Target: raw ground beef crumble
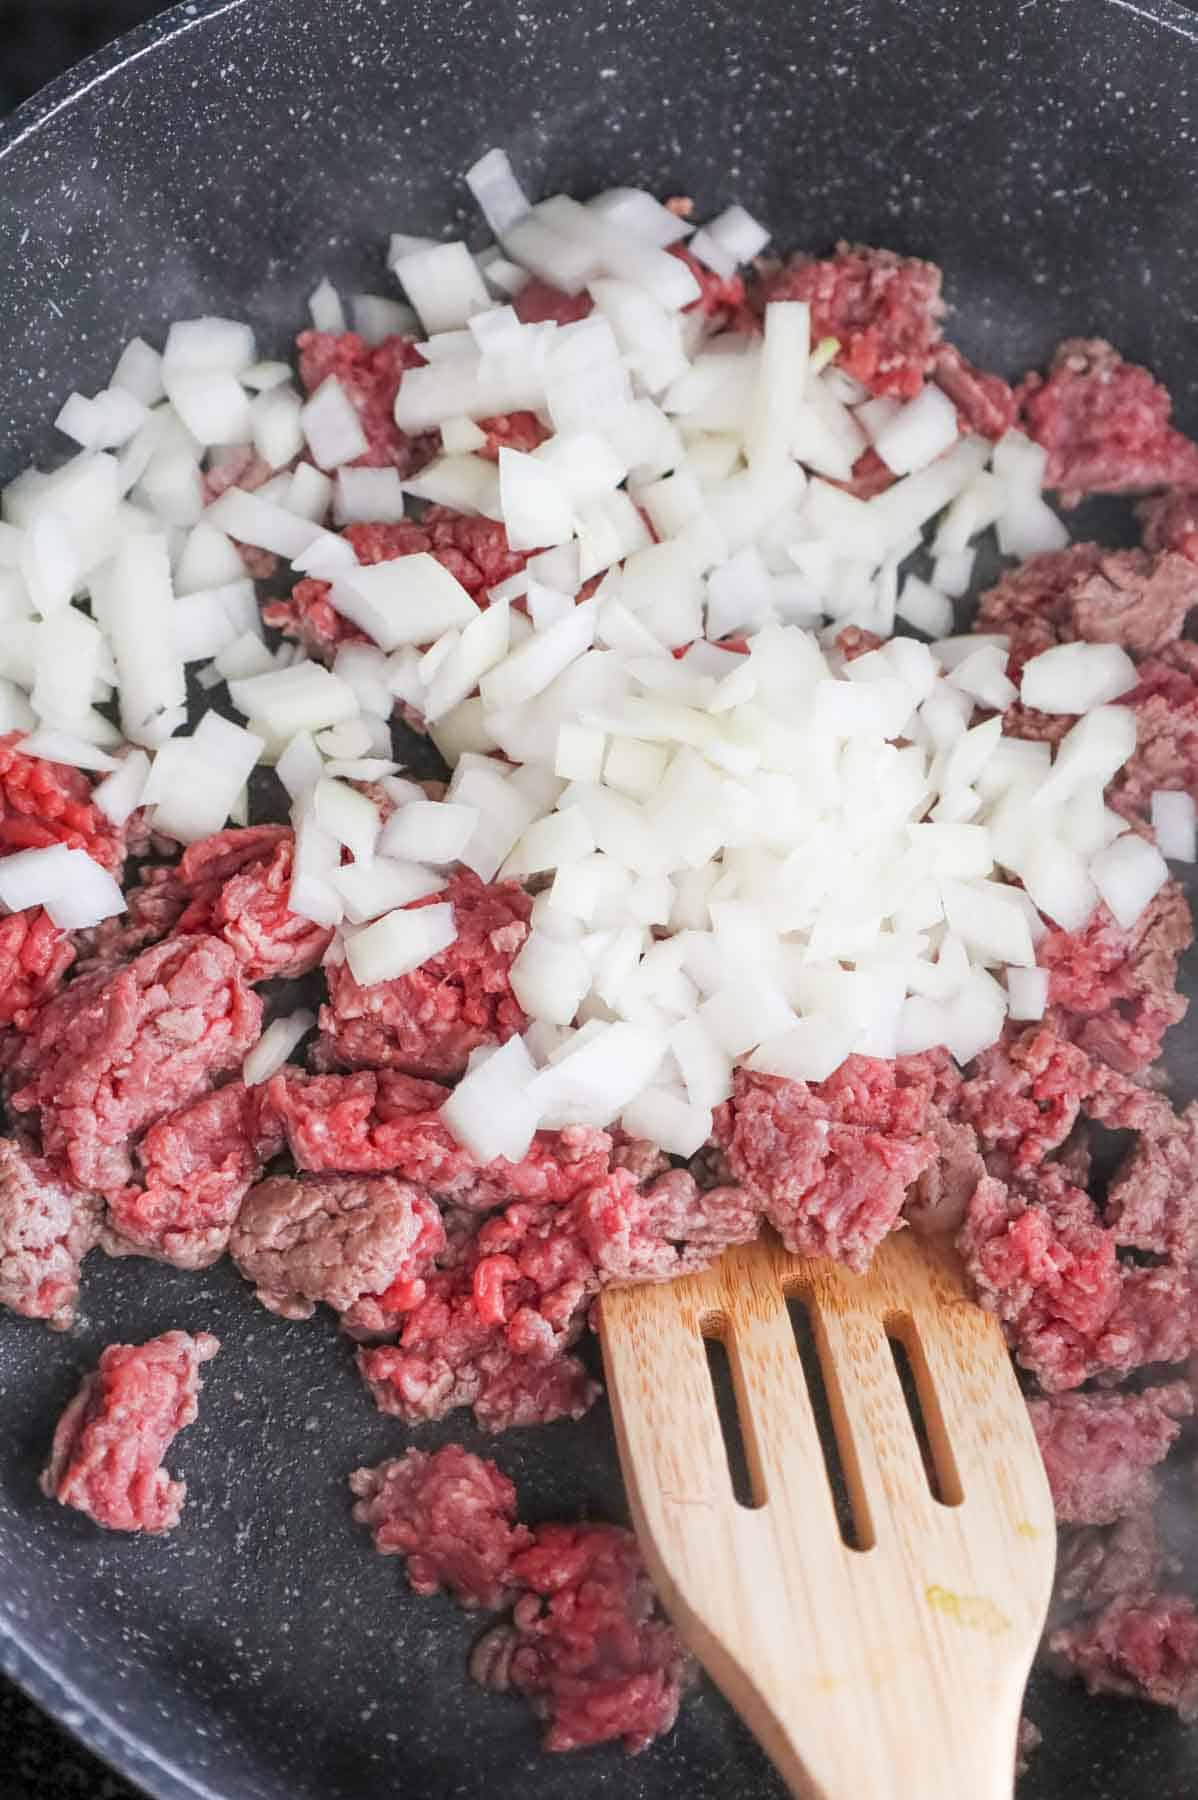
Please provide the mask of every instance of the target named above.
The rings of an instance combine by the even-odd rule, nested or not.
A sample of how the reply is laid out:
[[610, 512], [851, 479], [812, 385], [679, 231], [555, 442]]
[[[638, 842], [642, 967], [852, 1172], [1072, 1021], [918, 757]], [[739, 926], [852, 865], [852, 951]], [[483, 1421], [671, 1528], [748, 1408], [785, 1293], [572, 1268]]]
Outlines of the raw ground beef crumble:
[[515, 881], [483, 884], [473, 872], [464, 868], [451, 876], [445, 889], [413, 903], [413, 909], [433, 903], [452, 903], [458, 935], [450, 946], [407, 975], [368, 987], [359, 986], [346, 962], [334, 965], [326, 971], [330, 999], [319, 1015], [321, 1032], [315, 1060], [321, 1069], [394, 1068], [413, 1075], [445, 1079], [462, 1074], [472, 1051], [485, 1044], [500, 1044], [526, 1029], [528, 1022], [510, 987], [510, 969], [526, 938], [533, 900]]
[[0, 1305], [29, 1318], [45, 1320], [57, 1330], [67, 1329], [74, 1319], [82, 1261], [100, 1239], [102, 1203], [60, 1175], [46, 1159], [30, 1152], [8, 1137], [0, 1140]]
[[[1170, 881], [1129, 932], [1101, 908], [1081, 932], [1051, 927], [1036, 949], [1050, 980], [1047, 1018], [1016, 1025], [962, 1072], [942, 1053], [890, 1061], [855, 1055], [825, 1082], [805, 1084], [739, 1070], [708, 1145], [684, 1168], [616, 1128], [541, 1131], [521, 1161], [480, 1164], [440, 1124], [439, 1109], [471, 1053], [526, 1029], [509, 974], [528, 929], [532, 898], [520, 885], [449, 873], [458, 940], [411, 975], [362, 989], [343, 961], [324, 964], [320, 1035], [309, 1062], [247, 1089], [238, 1071], [263, 1022], [254, 984], [320, 969], [332, 935], [287, 908], [295, 838], [281, 823], [227, 829], [175, 856], [136, 815], [118, 832], [93, 805], [88, 775], [19, 753], [12, 733], [0, 739], [0, 853], [65, 842], [121, 874], [128, 854], [149, 859], [127, 883], [128, 912], [88, 932], [61, 932], [39, 908], [0, 919], [0, 1058], [12, 1119], [0, 1147], [0, 1305], [63, 1329], [73, 1321], [82, 1261], [94, 1247], [203, 1269], [227, 1251], [264, 1305], [290, 1319], [335, 1310], [377, 1406], [411, 1426], [469, 1407], [486, 1431], [582, 1416], [599, 1391], [578, 1352], [605, 1283], [670, 1280], [773, 1224], [793, 1250], [863, 1267], [890, 1229], [954, 1231], [980, 1301], [999, 1317], [1022, 1372], [1063, 1531], [1049, 1645], [1055, 1662], [1098, 1691], [1136, 1695], [1198, 1714], [1198, 1617], [1157, 1527], [1163, 1463], [1189, 1454], [1198, 1327], [1198, 1103], [1176, 1115], [1149, 1072], [1184, 1009], [1177, 968], [1193, 932], [1183, 890]], [[1108, 803], [1142, 829], [1157, 789], [1198, 792], [1198, 646], [1180, 637], [1198, 601], [1198, 448], [1172, 426], [1167, 391], [1102, 341], [1072, 340], [1014, 389], [943, 340], [940, 270], [916, 259], [846, 244], [723, 280], [675, 245], [700, 287], [689, 324], [757, 334], [770, 299], [808, 300], [814, 340], [836, 338], [836, 363], [875, 394], [907, 400], [933, 382], [953, 401], [961, 428], [996, 440], [1014, 421], [1048, 451], [1047, 480], [1067, 504], [1090, 492], [1142, 493], [1143, 548], [1078, 543], [1010, 568], [981, 600], [976, 627], [1010, 636], [1012, 670], [1059, 642], [1119, 643], [1136, 661], [1136, 753], [1108, 788]], [[352, 1477], [356, 1513], [382, 1553], [403, 1555], [412, 1588], [505, 1616], [477, 1644], [471, 1668], [483, 1686], [526, 1696], [553, 1751], [618, 1740], [635, 1751], [671, 1727], [690, 1670], [679, 1639], [659, 1614], [632, 1536], [614, 1525], [519, 1524], [514, 1488], [493, 1464], [454, 1444], [433, 1452], [411, 1449]], [[217, 1341], [176, 1331], [141, 1347], [111, 1345], [58, 1426], [45, 1490], [113, 1529], [163, 1531], [177, 1522], [184, 1492], [160, 1467], [174, 1433], [194, 1417], [200, 1369]], [[309, 393], [334, 374], [356, 408], [368, 445], [360, 464], [412, 474], [439, 452], [438, 434], [409, 437], [393, 423], [397, 386], [422, 359], [412, 340], [311, 332], [299, 338], [300, 379]], [[343, 534], [362, 564], [430, 553], [478, 600], [525, 566], [498, 522], [430, 505], [417, 520], [349, 525]], [[364, 634], [330, 605], [330, 583], [306, 578], [264, 606], [264, 618], [324, 662]], [[534, 413], [483, 419], [481, 456], [537, 448], [547, 429]], [[514, 303], [522, 320], [577, 321], [593, 304], [531, 279]], [[273, 472], [252, 453], [214, 456], [207, 492], [259, 487]], [[1012, 705], [1006, 732], [1055, 744], [1073, 721]], [[1105, 1191], [1091, 1176], [1091, 1143], [1107, 1132], [1128, 1133]], [[894, 478], [871, 449], [841, 486], [867, 498]], [[851, 625], [835, 641], [846, 661], [878, 647], [874, 634]], [[268, 576], [276, 558], [242, 546], [251, 573]]]
[[155, 1534], [170, 1530], [179, 1522], [187, 1487], [169, 1476], [161, 1463], [177, 1433], [197, 1418], [200, 1366], [216, 1355], [220, 1345], [212, 1335], [171, 1331], [140, 1346], [112, 1345], [102, 1352], [96, 1371], [85, 1380], [59, 1421], [42, 1484], [45, 1493], [110, 1529]]
[[484, 1689], [522, 1694], [544, 1725], [543, 1746], [548, 1751], [566, 1751], [617, 1740], [636, 1753], [672, 1727], [683, 1691], [695, 1669], [673, 1627], [663, 1618], [631, 1532], [612, 1525], [543, 1524], [531, 1529], [516, 1521], [516, 1490], [496, 1465], [452, 1444], [430, 1454], [414, 1449], [373, 1469], [361, 1468], [350, 1477], [355, 1519], [372, 1530], [376, 1551], [405, 1556], [409, 1584], [420, 1595], [446, 1591], [467, 1610], [512, 1611], [478, 1640], [471, 1658], [471, 1673]]
[[431, 1454], [414, 1449], [373, 1469], [361, 1468], [350, 1477], [354, 1520], [371, 1528], [375, 1549], [382, 1555], [405, 1555], [408, 1582], [419, 1595], [446, 1592], [467, 1610], [500, 1610], [514, 1592], [513, 1557], [533, 1544], [533, 1533], [516, 1521], [517, 1490], [495, 1465], [453, 1444]]

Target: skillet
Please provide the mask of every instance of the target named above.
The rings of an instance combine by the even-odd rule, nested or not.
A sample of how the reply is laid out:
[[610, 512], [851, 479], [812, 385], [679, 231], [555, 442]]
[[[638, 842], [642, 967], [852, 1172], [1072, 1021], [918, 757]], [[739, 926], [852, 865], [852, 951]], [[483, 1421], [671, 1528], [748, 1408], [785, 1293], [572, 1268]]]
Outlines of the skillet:
[[[441, 0], [193, 0], [81, 65], [0, 128], [0, 482], [54, 444], [49, 422], [68, 391], [100, 386], [125, 339], [204, 310], [252, 319], [268, 352], [283, 353], [319, 272], [347, 290], [377, 288], [386, 233], [478, 229], [458, 173], [491, 144], [504, 144], [531, 191], [585, 193], [620, 181], [693, 196], [705, 214], [736, 198], [770, 223], [780, 244], [821, 248], [841, 235], [935, 258], [945, 266], [955, 340], [987, 366], [1018, 373], [1068, 333], [1103, 333], [1170, 383], [1183, 427], [1198, 428], [1194, 264], [1198, 156], [1190, 91], [1198, 87], [1198, 21], [1170, 0], [776, 0], [755, 6], [723, 0]], [[492, 1450], [523, 1493], [528, 1516], [625, 1516], [607, 1413], [490, 1443], [457, 1420], [410, 1434], [374, 1413], [329, 1320], [296, 1327], [263, 1313], [227, 1267], [196, 1275], [99, 1259], [89, 1267], [83, 1319], [65, 1338], [5, 1315], [0, 1327], [0, 1668], [157, 1800], [475, 1800], [506, 1793], [528, 1800], [782, 1800], [782, 1786], [722, 1700], [706, 1687], [688, 1702], [673, 1736], [634, 1762], [615, 1752], [543, 1759], [522, 1707], [476, 1693], [463, 1672], [473, 1626], [445, 1601], [415, 1599], [349, 1521], [345, 1475], [411, 1441]], [[109, 1537], [39, 1498], [35, 1482], [55, 1416], [106, 1341], [144, 1338], [170, 1326], [213, 1329], [224, 1341], [200, 1417], [171, 1458], [192, 1491], [181, 1531], [159, 1543]], [[1085, 1700], [1079, 1688], [1038, 1676], [1028, 1705], [1046, 1737], [1022, 1792], [1026, 1800], [1180, 1800], [1198, 1787], [1198, 1741], [1152, 1708]], [[1198, 1035], [1182, 1027], [1169, 1062], [1179, 1100], [1198, 1088]], [[1099, 518], [1108, 536], [1128, 526], [1117, 507]]]

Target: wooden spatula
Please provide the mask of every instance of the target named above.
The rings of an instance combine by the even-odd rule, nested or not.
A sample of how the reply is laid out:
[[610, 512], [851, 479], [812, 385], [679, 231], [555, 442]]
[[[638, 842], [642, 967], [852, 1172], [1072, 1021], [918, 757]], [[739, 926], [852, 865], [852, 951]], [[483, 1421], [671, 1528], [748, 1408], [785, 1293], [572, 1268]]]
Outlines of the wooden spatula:
[[[601, 1304], [601, 1333], [622, 1464], [640, 1543], [660, 1594], [682, 1635], [803, 1800], [1011, 1800], [1021, 1696], [1046, 1613], [1055, 1557], [1054, 1512], [1038, 1449], [998, 1325], [967, 1299], [953, 1252], [901, 1232], [882, 1245], [867, 1276], [792, 1257], [770, 1242], [728, 1252], [710, 1272], [666, 1285], [607, 1292]], [[809, 1319], [853, 1525], [842, 1535], [817, 1417], [787, 1300], [798, 1297]], [[729, 1361], [754, 1504], [737, 1503], [704, 1338], [722, 1341]], [[892, 1344], [901, 1343], [918, 1393], [918, 1411], [910, 1410]]]

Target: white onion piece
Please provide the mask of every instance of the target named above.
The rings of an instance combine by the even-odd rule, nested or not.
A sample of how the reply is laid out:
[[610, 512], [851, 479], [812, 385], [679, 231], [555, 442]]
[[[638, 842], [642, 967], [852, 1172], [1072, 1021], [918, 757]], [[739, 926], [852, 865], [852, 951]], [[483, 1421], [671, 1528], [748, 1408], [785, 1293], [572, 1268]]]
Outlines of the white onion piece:
[[207, 508], [205, 516], [207, 522], [219, 528], [231, 537], [294, 561], [321, 535], [318, 526], [294, 514], [286, 508], [237, 488], [230, 488]]
[[1009, 1013], [1013, 1020], [1035, 1020], [1043, 1018], [1047, 1009], [1049, 988], [1049, 971], [1041, 968], [1018, 967], [1009, 969], [1006, 973], [1006, 982], [1009, 1001]]
[[317, 823], [309, 791], [292, 809], [295, 840], [292, 877], [288, 897], [289, 909], [325, 927], [334, 927], [340, 923], [343, 915], [343, 904], [334, 884], [341, 867], [341, 847], [337, 840]]
[[1061, 842], [1038, 835], [1022, 862], [1019, 872], [1026, 888], [1039, 911], [1067, 931], [1080, 931], [1091, 917], [1100, 895], [1082, 856]]
[[695, 1105], [676, 1089], [653, 1084], [644, 1089], [624, 1110], [621, 1123], [630, 1135], [651, 1141], [668, 1154], [683, 1157], [693, 1156], [708, 1141], [712, 1127], [712, 1110]]
[[431, 802], [422, 799], [403, 806], [385, 822], [379, 848], [387, 856], [412, 862], [447, 865], [457, 860], [466, 848], [478, 825], [479, 816], [477, 808], [452, 802]]
[[1075, 642], [1058, 645], [1030, 659], [1024, 664], [1020, 687], [1020, 698], [1024, 705], [1052, 714], [1083, 713], [1116, 699], [1136, 685], [1138, 678], [1136, 667], [1126, 652], [1117, 644]]
[[527, 1091], [544, 1124], [556, 1128], [575, 1123], [590, 1124], [610, 1123], [652, 1081], [665, 1053], [665, 1040], [658, 1032], [624, 1022], [595, 1021], [593, 1030], [577, 1033], [550, 1065], [534, 1077]]
[[957, 411], [953, 403], [935, 384], [927, 384], [915, 398], [906, 403], [873, 440], [876, 453], [895, 475], [906, 475], [926, 467], [957, 441], [958, 433]]
[[256, 453], [273, 469], [279, 469], [292, 462], [302, 451], [304, 440], [301, 418], [303, 403], [297, 393], [289, 387], [274, 387], [259, 395], [250, 408], [251, 435]]
[[586, 202], [587, 208], [602, 217], [607, 224], [647, 240], [662, 249], [691, 235], [694, 227], [651, 195], [639, 189], [617, 188], [600, 193]]
[[260, 361], [241, 371], [240, 378], [244, 386], [256, 392], [264, 392], [287, 383], [292, 379], [293, 372], [289, 364], [276, 361]]
[[244, 678], [268, 672], [277, 666], [274, 657], [256, 630], [243, 633], [216, 655], [212, 667], [217, 680], [230, 680]]
[[347, 393], [335, 376], [329, 375], [302, 407], [300, 415], [303, 433], [316, 464], [324, 470], [334, 469], [367, 453], [369, 446], [357, 412]]
[[336, 475], [334, 506], [334, 520], [340, 526], [360, 522], [397, 523], [404, 519], [404, 496], [398, 470], [391, 468], [340, 468]]
[[472, 1053], [465, 1075], [440, 1109], [439, 1117], [448, 1130], [481, 1164], [502, 1157], [516, 1163], [527, 1153], [538, 1124], [538, 1108], [532, 1096], [535, 1068], [522, 1040], [515, 1036], [497, 1050], [485, 1047]]
[[173, 620], [174, 598], [166, 539], [156, 534], [128, 537], [112, 562], [91, 582], [93, 612], [110, 643], [117, 668], [122, 729], [127, 739], [145, 744], [154, 719], [186, 703], [183, 663], [175, 644]]
[[346, 331], [347, 323], [339, 294], [327, 278], [323, 278], [309, 297], [308, 304], [313, 326], [318, 332], [340, 335]]
[[593, 641], [596, 623], [596, 608], [593, 600], [574, 607], [570, 615], [545, 631], [536, 635], [482, 676], [480, 689], [484, 705], [491, 710], [522, 705], [544, 691], [567, 667], [587, 650]]
[[181, 553], [174, 566], [173, 579], [176, 596], [182, 596], [214, 588], [220, 588], [245, 579], [245, 566], [236, 548], [228, 536], [206, 520], [202, 520], [189, 531]]
[[998, 882], [980, 881], [974, 885], [952, 879], [941, 881], [941, 891], [947, 923], [960, 939], [982, 959], [991, 963], [1030, 967], [1035, 963], [1034, 950], [1026, 917], [1018, 903], [1006, 897], [1006, 891]]
[[301, 731], [315, 732], [357, 716], [358, 700], [349, 684], [316, 663], [303, 663], [258, 676], [229, 682], [230, 695], [234, 704], [243, 715], [261, 722], [272, 737], [285, 741]]
[[240, 322], [216, 317], [203, 317], [198, 319], [177, 321], [171, 325], [166, 339], [161, 368], [166, 376], [180, 372], [207, 374], [226, 372], [238, 375], [253, 363], [255, 355], [254, 333], [249, 326]]
[[575, 945], [533, 929], [510, 967], [511, 988], [522, 1010], [531, 1018], [559, 1025], [570, 1025], [591, 984], [591, 970], [586, 955]]
[[449, 331], [465, 326], [474, 313], [488, 308], [491, 302], [481, 275], [466, 245], [461, 241], [415, 250], [394, 260], [392, 267], [427, 333]]
[[[279, 500], [285, 510], [315, 525], [321, 525], [327, 516], [332, 501], [333, 485], [332, 479], [309, 463], [300, 462], [293, 471], [286, 492]], [[345, 540], [334, 538], [327, 540], [323, 534], [314, 534], [305, 556], [312, 557], [319, 547], [330, 542], [341, 546], [347, 562], [354, 559], [352, 549]], [[317, 574], [318, 570], [314, 562], [305, 560], [303, 567], [310, 573]], [[294, 558], [294, 566], [301, 567], [300, 558]]]
[[0, 731], [34, 731], [38, 722], [38, 717], [16, 683], [0, 677]]
[[[662, 305], [675, 311], [700, 299], [700, 287], [684, 261], [610, 226], [602, 216], [564, 195], [556, 195], [536, 206], [532, 217], [539, 225], [546, 225], [573, 245], [577, 245], [592, 261], [592, 276], [603, 272], [642, 287]], [[522, 252], [514, 234], [508, 232], [504, 246], [520, 262], [540, 273]], [[516, 226], [516, 235], [525, 231], [527, 227]]]
[[857, 1027], [831, 1016], [818, 1014], [798, 1019], [779, 1035], [764, 1041], [748, 1058], [748, 1066], [755, 1070], [797, 1081], [816, 1082], [824, 1080], [840, 1066], [851, 1052], [859, 1035]]
[[471, 624], [480, 610], [463, 587], [433, 555], [423, 552], [368, 566], [342, 570], [335, 577], [329, 597], [333, 606], [388, 652], [404, 646], [431, 643], [448, 630]]
[[379, 810], [368, 797], [346, 783], [322, 775], [312, 791], [312, 803], [318, 825], [349, 850], [355, 863], [369, 865], [380, 830]]
[[530, 205], [513, 172], [506, 152], [499, 148], [492, 148], [466, 171], [465, 180], [496, 238], [502, 238], [511, 226], [530, 211]]
[[1131, 929], [1168, 878], [1168, 867], [1158, 848], [1130, 831], [1090, 858], [1089, 873], [1102, 899], [1120, 926], [1126, 930]]
[[447, 883], [446, 875], [416, 863], [399, 861], [380, 853], [369, 864], [353, 863], [336, 869], [331, 876], [332, 883], [343, 900], [345, 917], [351, 924], [362, 924], [444, 889]]
[[110, 379], [110, 388], [125, 390], [146, 408], [153, 407], [165, 396], [162, 381], [162, 356], [139, 337], [134, 337], [124, 348]]
[[143, 750], [136, 749], [130, 751], [111, 773], [94, 788], [91, 802], [118, 827], [123, 826], [135, 810], [141, 805], [150, 769], [150, 759]]
[[37, 905], [43, 906], [54, 924], [63, 930], [86, 929], [124, 911], [127, 906], [118, 882], [84, 851], [62, 845], [19, 851], [0, 859], [0, 902], [12, 913]]
[[302, 1039], [316, 1025], [316, 1015], [307, 1009], [299, 1009], [289, 1015], [274, 1020], [266, 1029], [242, 1062], [241, 1078], [246, 1087], [258, 1086], [269, 1079], [285, 1065]]
[[172, 615], [175, 649], [184, 663], [206, 660], [218, 656], [247, 634], [258, 635], [260, 626], [256, 593], [253, 581], [243, 578], [221, 587], [197, 591], [175, 599]]
[[413, 909], [401, 908], [388, 913], [355, 933], [346, 940], [346, 959], [355, 980], [363, 987], [400, 977], [418, 967], [447, 948], [458, 936], [451, 903], [435, 903]]
[[117, 759], [87, 740], [60, 730], [40, 729], [19, 741], [16, 747], [23, 755], [41, 758], [69, 766], [100, 772], [117, 770], [120, 766]]
[[168, 365], [166, 376], [167, 392], [176, 414], [198, 444], [205, 446], [234, 446], [244, 444], [252, 434], [252, 416], [249, 398], [237, 377], [228, 371], [176, 373]]
[[897, 615], [933, 639], [945, 637], [952, 629], [954, 621], [954, 609], [949, 595], [909, 573], [904, 578], [896, 607]]
[[1051, 773], [1034, 796], [1033, 803], [1040, 810], [1061, 805], [1071, 797], [1084, 782], [1093, 781], [1103, 786], [1131, 756], [1136, 746], [1136, 718], [1133, 709], [1114, 706], [1100, 706], [1090, 711], [1072, 727], [1059, 744]]
[[721, 988], [699, 1007], [696, 1017], [723, 1050], [732, 1057], [739, 1057], [764, 1041], [778, 1037], [791, 1029], [796, 1024], [793, 1010], [776, 990], [753, 978], [742, 978], [733, 986]]
[[1155, 791], [1151, 797], [1151, 820], [1161, 854], [1171, 860], [1194, 862], [1198, 857], [1198, 829], [1196, 825], [1196, 811], [1194, 797], [1187, 792]]
[[354, 294], [350, 302], [355, 329], [369, 345], [376, 346], [393, 335], [415, 335], [418, 322], [411, 308], [388, 297], [372, 294]]

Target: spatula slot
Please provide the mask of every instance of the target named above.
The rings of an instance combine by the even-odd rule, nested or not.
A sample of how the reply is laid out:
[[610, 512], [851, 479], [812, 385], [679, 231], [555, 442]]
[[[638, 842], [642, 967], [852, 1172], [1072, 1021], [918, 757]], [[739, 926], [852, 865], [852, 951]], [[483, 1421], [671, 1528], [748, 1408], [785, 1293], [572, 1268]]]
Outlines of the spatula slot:
[[933, 1498], [944, 1506], [959, 1506], [963, 1498], [962, 1485], [932, 1379], [914, 1321], [907, 1314], [892, 1314], [885, 1319], [885, 1329]]
[[841, 1537], [848, 1548], [863, 1551], [873, 1548], [876, 1537], [850, 1427], [833, 1360], [829, 1354], [817, 1313], [810, 1305], [806, 1293], [800, 1289], [787, 1292], [787, 1306], [815, 1420]]
[[700, 1321], [710, 1379], [726, 1455], [733, 1495], [738, 1505], [752, 1510], [766, 1504], [763, 1474], [751, 1458], [742, 1421], [744, 1417], [735, 1373], [734, 1354], [728, 1350], [728, 1321], [720, 1314], [710, 1314]]

